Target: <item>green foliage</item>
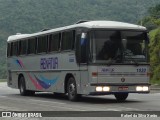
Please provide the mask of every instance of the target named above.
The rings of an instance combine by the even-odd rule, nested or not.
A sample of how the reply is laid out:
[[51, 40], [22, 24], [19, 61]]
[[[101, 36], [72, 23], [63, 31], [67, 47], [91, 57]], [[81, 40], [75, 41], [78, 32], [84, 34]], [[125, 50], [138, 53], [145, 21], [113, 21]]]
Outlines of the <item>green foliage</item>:
[[[6, 78], [6, 61], [5, 57], [6, 51], [6, 41], [8, 36], [13, 34], [20, 33], [31, 33], [39, 31], [42, 29], [47, 28], [53, 28], [62, 26], [72, 24], [82, 19], [85, 20], [111, 20], [127, 22], [132, 23], [137, 23], [137, 21], [146, 15], [147, 15], [147, 9], [155, 4], [159, 3], [160, 3], [160, 0], [155, 0], [155, 3], [153, 1], [149, 0], [0, 0], [0, 78]], [[155, 10], [151, 10], [151, 12], [153, 11]]]
[[[148, 30], [152, 30], [158, 27], [157, 26], [155, 23], [155, 19], [150, 16], [148, 16], [144, 18], [140, 21], [137, 23], [141, 24], [146, 27], [147, 27]], [[142, 23], [140, 23], [140, 22], [141, 22]]]
[[6, 82], [8, 80], [4, 79], [0, 79], [0, 82]]
[[150, 36], [150, 45], [149, 43], [150, 51], [150, 58], [151, 70], [153, 74], [152, 74], [151, 78], [151, 82], [153, 83], [160, 84], [160, 4], [157, 5], [153, 7], [149, 8], [148, 12], [148, 16], [147, 16], [142, 19], [142, 23], [150, 30], [151, 30], [149, 34]]
[[160, 26], [160, 4], [157, 5], [153, 7], [149, 8], [148, 13], [149, 15], [145, 17], [140, 21], [138, 22], [141, 23], [139, 22], [143, 23], [144, 27], [145, 26], [150, 30], [156, 29], [156, 28]]
[[148, 11], [151, 17], [155, 19], [159, 19], [160, 17], [160, 4], [159, 4], [155, 6], [150, 8]]
[[151, 81], [152, 79], [152, 83], [158, 83], [156, 82], [160, 81], [160, 28], [159, 28], [157, 29], [156, 29], [150, 32], [150, 46], [149, 44], [150, 50], [150, 59], [152, 74], [153, 72], [152, 76]]

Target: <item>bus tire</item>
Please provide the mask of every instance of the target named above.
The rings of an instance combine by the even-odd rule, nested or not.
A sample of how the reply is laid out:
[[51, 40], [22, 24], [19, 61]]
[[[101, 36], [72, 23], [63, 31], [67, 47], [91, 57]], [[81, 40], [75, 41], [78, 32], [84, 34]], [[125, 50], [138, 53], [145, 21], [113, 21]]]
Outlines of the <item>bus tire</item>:
[[127, 99], [128, 95], [128, 93], [118, 93], [113, 95], [115, 96], [115, 97], [118, 102], [123, 102]]
[[70, 77], [67, 84], [67, 88], [68, 98], [70, 101], [77, 101], [78, 97], [76, 84], [75, 79], [72, 77]]
[[30, 95], [34, 95], [36, 93], [33, 91], [26, 90], [26, 86], [24, 77], [20, 77], [19, 85], [20, 95], [25, 96]]

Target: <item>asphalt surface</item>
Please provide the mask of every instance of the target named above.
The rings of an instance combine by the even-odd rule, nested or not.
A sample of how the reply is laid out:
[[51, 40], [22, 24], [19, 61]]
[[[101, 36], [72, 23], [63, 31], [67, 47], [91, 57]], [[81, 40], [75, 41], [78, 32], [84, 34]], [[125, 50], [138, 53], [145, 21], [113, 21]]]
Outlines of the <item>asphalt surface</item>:
[[[115, 112], [120, 112], [122, 111], [126, 113], [124, 114], [134, 114], [136, 110], [137, 111], [155, 111], [155, 114], [160, 111], [160, 91], [158, 90], [154, 90], [149, 94], [130, 94], [126, 102], [121, 103], [117, 102], [114, 96], [113, 95], [103, 96], [83, 96], [80, 101], [76, 102], [72, 102], [68, 100], [66, 96], [61, 96], [59, 97], [55, 96], [51, 93], [38, 93], [34, 96], [20, 96], [19, 94], [19, 90], [7, 87], [6, 83], [4, 82], [5, 83], [0, 83], [0, 111], [79, 111], [75, 114], [82, 117], [83, 117], [83, 112], [96, 111], [110, 111], [114, 112], [109, 114], [114, 117]], [[71, 120], [75, 118], [69, 118], [64, 116], [64, 118], [60, 118], [66, 120]], [[29, 120], [27, 118], [18, 118], [18, 120], [25, 119]], [[97, 120], [95, 116], [94, 118], [85, 118], [88, 119], [93, 119]], [[34, 120], [38, 120], [43, 118], [34, 118]], [[53, 118], [59, 120], [60, 119], [59, 117], [57, 118]], [[101, 117], [100, 119], [107, 119], [102, 117]], [[8, 119], [6, 118], [0, 118], [1, 119]], [[47, 120], [52, 118], [44, 118], [47, 119]], [[151, 119], [155, 119], [157, 118], [153, 118]], [[154, 117], [156, 116], [151, 116]], [[80, 119], [82, 118], [77, 118]]]

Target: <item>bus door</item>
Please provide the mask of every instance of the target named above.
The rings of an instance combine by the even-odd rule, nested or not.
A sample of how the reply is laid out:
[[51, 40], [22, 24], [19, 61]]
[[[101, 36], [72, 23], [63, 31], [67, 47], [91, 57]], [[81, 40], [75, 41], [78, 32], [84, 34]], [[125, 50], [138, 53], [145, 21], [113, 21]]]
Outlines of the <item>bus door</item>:
[[77, 34], [76, 49], [76, 57], [77, 63], [79, 67], [80, 75], [80, 84], [81, 88], [80, 86], [81, 90], [80, 90], [81, 92], [79, 93], [83, 94], [87, 93], [88, 90], [87, 90], [89, 82], [88, 65], [88, 51], [87, 53], [88, 49], [88, 42], [89, 44], [87, 37], [87, 33], [80, 33], [82, 34]]

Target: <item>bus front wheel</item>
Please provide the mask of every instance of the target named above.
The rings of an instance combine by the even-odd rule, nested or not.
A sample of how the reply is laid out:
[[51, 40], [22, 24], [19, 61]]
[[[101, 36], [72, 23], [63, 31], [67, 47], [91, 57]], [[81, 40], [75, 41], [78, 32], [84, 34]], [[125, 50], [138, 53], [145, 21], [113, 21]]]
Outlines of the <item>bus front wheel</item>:
[[21, 77], [19, 83], [19, 85], [20, 95], [24, 96], [29, 95], [34, 95], [36, 93], [33, 91], [26, 90], [26, 86], [24, 77]]
[[75, 79], [72, 77], [70, 77], [67, 84], [67, 87], [68, 99], [72, 101], [76, 101], [78, 97], [76, 84]]
[[128, 93], [118, 93], [114, 94], [114, 95], [117, 100], [117, 101], [122, 102], [126, 100], [128, 96]]

